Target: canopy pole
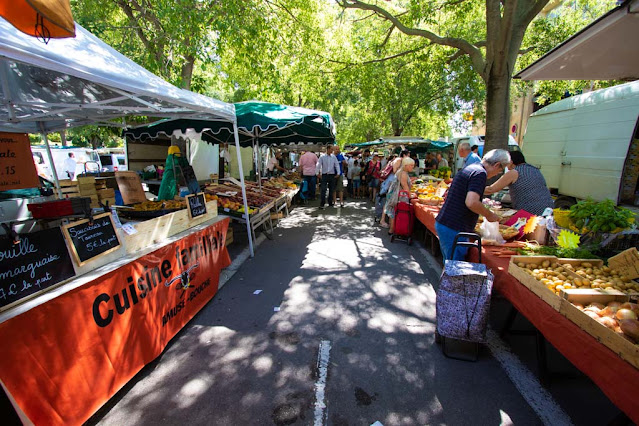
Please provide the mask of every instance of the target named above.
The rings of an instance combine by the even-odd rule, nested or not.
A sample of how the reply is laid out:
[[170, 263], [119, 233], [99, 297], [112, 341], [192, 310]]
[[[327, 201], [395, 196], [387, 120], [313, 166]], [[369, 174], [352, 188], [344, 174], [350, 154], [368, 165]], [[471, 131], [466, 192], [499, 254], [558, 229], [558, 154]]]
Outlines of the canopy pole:
[[259, 138], [256, 138], [257, 153], [258, 167], [258, 185], [260, 193], [262, 192], [261, 180], [261, 152], [259, 142]]
[[44, 130], [44, 127], [41, 121], [39, 124], [41, 129], [41, 131], [45, 144], [47, 154], [53, 173], [53, 177], [56, 190], [59, 199], [63, 198], [58, 177], [57, 172], [48, 141], [47, 134]]
[[250, 257], [254, 257], [254, 251], [251, 228], [250, 219], [249, 208], [247, 200], [246, 190], [240, 147], [238, 132], [237, 122], [233, 120], [233, 129], [236, 149], [237, 153], [238, 165], [239, 170], [242, 194], [244, 206], [244, 212], [246, 219], [246, 223], [249, 246]]

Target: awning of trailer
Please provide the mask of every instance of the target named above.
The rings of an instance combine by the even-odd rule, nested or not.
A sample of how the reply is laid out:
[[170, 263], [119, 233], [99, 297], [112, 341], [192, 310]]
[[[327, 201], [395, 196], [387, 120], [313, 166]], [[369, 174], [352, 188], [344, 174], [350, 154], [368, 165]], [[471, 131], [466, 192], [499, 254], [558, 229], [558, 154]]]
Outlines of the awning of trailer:
[[628, 0], [623, 3], [589, 25], [576, 34], [553, 49], [528, 67], [516, 74], [514, 78], [525, 80], [632, 80], [639, 79], [639, 46], [636, 41], [639, 40], [639, 0]]

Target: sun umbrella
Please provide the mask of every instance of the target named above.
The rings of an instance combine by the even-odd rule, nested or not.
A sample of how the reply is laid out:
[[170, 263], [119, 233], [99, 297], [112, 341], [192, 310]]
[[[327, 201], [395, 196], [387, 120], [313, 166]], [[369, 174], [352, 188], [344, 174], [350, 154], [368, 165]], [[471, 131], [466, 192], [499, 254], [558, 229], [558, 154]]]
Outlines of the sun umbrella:
[[[326, 112], [297, 107], [257, 101], [237, 102], [235, 106], [238, 128], [238, 132], [241, 146], [257, 146], [259, 151], [259, 144], [274, 145], [301, 144], [335, 144], [335, 128], [330, 114]], [[183, 133], [190, 129], [202, 134], [202, 140], [212, 143], [227, 143], [233, 140], [232, 128], [227, 122], [190, 119], [178, 119], [176, 120], [166, 120], [149, 125], [126, 130], [122, 136], [140, 140], [156, 138], [160, 134], [172, 135], [176, 131]], [[257, 173], [261, 173], [258, 159]]]
[[[333, 144], [335, 141], [334, 124], [329, 113], [297, 107], [254, 101], [236, 103], [235, 107], [241, 146], [251, 146], [255, 143], [271, 145], [307, 143], [320, 144]], [[193, 129], [198, 133], [202, 133], [202, 139], [212, 143], [226, 143], [233, 140], [232, 127], [228, 122], [191, 119], [179, 119], [175, 120], [165, 120], [145, 126], [129, 129], [123, 135], [141, 140], [148, 138], [156, 138], [158, 134], [172, 135], [174, 131], [186, 132], [187, 129]]]
[[0, 2], [0, 15], [18, 29], [26, 34], [37, 37], [47, 42], [52, 38], [58, 38], [75, 37], [75, 25], [72, 14], [69, 0], [13, 0]]

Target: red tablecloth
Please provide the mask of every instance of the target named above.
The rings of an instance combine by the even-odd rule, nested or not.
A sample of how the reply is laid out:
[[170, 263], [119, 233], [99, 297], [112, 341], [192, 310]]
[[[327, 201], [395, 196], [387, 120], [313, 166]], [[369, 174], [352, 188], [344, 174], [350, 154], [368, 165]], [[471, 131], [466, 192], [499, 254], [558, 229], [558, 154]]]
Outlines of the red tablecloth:
[[[494, 255], [495, 247], [482, 247], [482, 260], [492, 271], [495, 277], [494, 289], [500, 293], [543, 334], [546, 339], [575, 366], [594, 381], [612, 402], [635, 422], [639, 424], [639, 402], [637, 401], [636, 390], [639, 386], [639, 370], [634, 367], [551, 307], [508, 273], [509, 258], [501, 258]], [[415, 204], [416, 217], [434, 233], [434, 219], [439, 208]], [[478, 260], [477, 251], [470, 250], [469, 261], [474, 262]]]
[[411, 200], [414, 207], [415, 216], [417, 220], [424, 224], [429, 231], [436, 235], [435, 224], [435, 218], [440, 209], [439, 207], [426, 205], [418, 203], [416, 199]]

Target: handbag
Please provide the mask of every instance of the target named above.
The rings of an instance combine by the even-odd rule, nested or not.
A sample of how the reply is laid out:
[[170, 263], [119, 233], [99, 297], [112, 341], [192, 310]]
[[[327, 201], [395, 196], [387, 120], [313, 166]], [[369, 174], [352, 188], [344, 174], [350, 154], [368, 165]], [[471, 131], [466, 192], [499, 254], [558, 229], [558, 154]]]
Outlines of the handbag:
[[392, 163], [393, 162], [389, 162], [380, 175], [380, 179], [383, 180], [387, 179], [392, 173], [393, 168]]

